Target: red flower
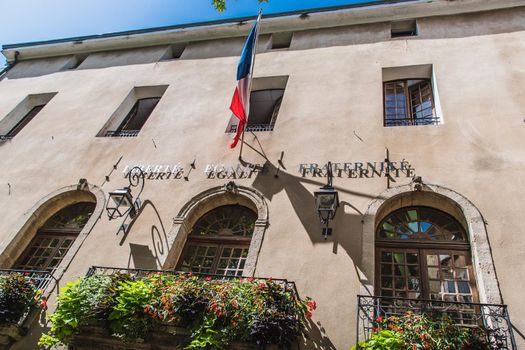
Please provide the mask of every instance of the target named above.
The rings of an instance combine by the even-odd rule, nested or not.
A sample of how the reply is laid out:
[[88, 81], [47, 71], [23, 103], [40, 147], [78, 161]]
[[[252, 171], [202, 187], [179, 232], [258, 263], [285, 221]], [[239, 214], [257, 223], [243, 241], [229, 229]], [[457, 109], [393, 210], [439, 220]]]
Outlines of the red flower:
[[188, 276], [193, 276], [193, 274], [194, 273], [190, 272], [189, 271]]
[[306, 315], [306, 319], [307, 317], [308, 319], [312, 317], [312, 312], [308, 311]]
[[267, 287], [265, 283], [259, 283], [258, 287], [262, 289], [263, 289]]
[[382, 316], [378, 316], [376, 320], [378, 322], [379, 322], [383, 321], [383, 317]]
[[313, 300], [309, 300], [307, 303], [308, 308], [311, 310], [316, 310], [316, 302]]
[[212, 277], [210, 276], [208, 276], [206, 277], [205, 278], [206, 281], [211, 281], [212, 279]]
[[41, 308], [45, 310], [47, 310], [48, 306], [47, 305], [47, 299], [43, 299], [41, 303]]

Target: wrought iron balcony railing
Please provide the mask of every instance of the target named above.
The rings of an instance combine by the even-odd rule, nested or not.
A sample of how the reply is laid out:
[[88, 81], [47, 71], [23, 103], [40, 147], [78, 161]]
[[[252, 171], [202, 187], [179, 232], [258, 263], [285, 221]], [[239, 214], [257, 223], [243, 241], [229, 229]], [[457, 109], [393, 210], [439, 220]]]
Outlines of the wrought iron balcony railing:
[[[24, 276], [26, 280], [30, 282], [32, 286], [35, 290], [40, 290], [45, 291], [52, 283], [55, 279], [50, 271], [38, 270], [32, 270], [10, 269], [0, 269], [0, 276], [5, 276], [13, 274], [20, 274]], [[32, 310], [29, 310], [22, 315], [17, 323], [20, 326], [22, 326]]]
[[[188, 274], [185, 272], [174, 270], [139, 269], [123, 268], [113, 267], [91, 266], [86, 274], [87, 277], [97, 274], [103, 274], [110, 275], [118, 273], [128, 274], [138, 278], [147, 276], [151, 274], [158, 273], [165, 275]], [[295, 283], [284, 279], [266, 278], [223, 275], [212, 274], [192, 273], [193, 275], [201, 277], [211, 277], [212, 279], [226, 282], [233, 279], [253, 279], [257, 281], [271, 281], [283, 287], [283, 289], [291, 290], [296, 297], [298, 294]]]
[[140, 130], [122, 130], [120, 131], [107, 131], [105, 135], [107, 137], [135, 137], [139, 134]]
[[487, 341], [494, 349], [507, 350], [517, 350], [511, 323], [506, 305], [473, 303], [447, 301], [368, 296], [358, 295], [356, 346], [361, 341], [367, 341], [376, 329], [376, 320], [380, 316], [386, 319], [391, 316], [403, 316], [409, 311], [415, 314], [424, 314], [434, 319], [439, 319], [446, 316], [459, 326], [471, 328], [479, 327], [483, 329], [487, 335]]
[[7, 275], [15, 273], [18, 273], [23, 275], [31, 282], [35, 289], [40, 289], [45, 290], [50, 284], [54, 279], [53, 275], [50, 271], [42, 270], [34, 270], [12, 269], [0, 269], [0, 275]]

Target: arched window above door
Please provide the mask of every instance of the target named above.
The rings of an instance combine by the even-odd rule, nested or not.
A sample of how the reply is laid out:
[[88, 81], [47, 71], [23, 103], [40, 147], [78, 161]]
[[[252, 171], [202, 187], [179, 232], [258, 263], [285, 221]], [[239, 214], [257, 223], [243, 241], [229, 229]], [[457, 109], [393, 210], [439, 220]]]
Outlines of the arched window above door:
[[408, 208], [403, 208], [388, 215], [380, 224], [377, 231], [377, 239], [384, 240], [405, 240], [420, 241], [443, 241], [466, 242], [467, 240], [465, 231], [457, 221], [451, 216], [446, 213], [439, 210], [427, 207], [412, 207]]
[[257, 218], [257, 214], [249, 208], [239, 205], [225, 205], [216, 208], [203, 215], [195, 224], [188, 236], [187, 241], [177, 267], [179, 270], [210, 274], [242, 276]]
[[475, 280], [467, 234], [459, 222], [446, 213], [439, 210], [427, 207], [405, 207], [388, 214], [379, 224], [376, 231], [376, 294], [386, 297], [441, 300], [445, 301], [474, 302], [478, 300]]

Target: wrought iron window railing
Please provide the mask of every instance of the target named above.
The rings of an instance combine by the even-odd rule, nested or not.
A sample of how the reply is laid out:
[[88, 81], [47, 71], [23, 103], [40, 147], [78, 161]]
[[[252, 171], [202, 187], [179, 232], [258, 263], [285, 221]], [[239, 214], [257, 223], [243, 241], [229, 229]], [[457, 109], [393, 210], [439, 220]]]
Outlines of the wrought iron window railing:
[[487, 340], [494, 349], [507, 350], [517, 350], [515, 339], [513, 333], [512, 326], [506, 305], [473, 303], [447, 301], [368, 296], [359, 295], [357, 309], [357, 323], [356, 344], [359, 350], [359, 341], [367, 341], [376, 329], [376, 321], [379, 316], [386, 318], [393, 316], [403, 316], [409, 311], [415, 314], [424, 314], [437, 320], [447, 315], [457, 325], [471, 328], [476, 327], [482, 328], [487, 336]]
[[[271, 124], [252, 124], [246, 126], [245, 131], [250, 132], [258, 132], [273, 131], [275, 125]], [[235, 133], [237, 130], [238, 125], [231, 125], [229, 130], [227, 131], [230, 133]]]
[[[0, 276], [5, 276], [17, 273], [23, 275], [32, 285], [35, 290], [40, 290], [44, 291], [50, 286], [55, 279], [50, 271], [40, 270], [33, 270], [11, 269], [0, 269]], [[29, 315], [31, 310], [27, 311], [20, 318], [18, 322], [19, 327], [23, 325]]]
[[385, 117], [384, 122], [384, 126], [407, 126], [430, 125], [436, 125], [440, 123], [440, 118], [433, 115], [429, 116], [413, 118], [391, 118]]
[[107, 137], [135, 137], [139, 134], [140, 130], [122, 130], [120, 131], [107, 131], [105, 135]]

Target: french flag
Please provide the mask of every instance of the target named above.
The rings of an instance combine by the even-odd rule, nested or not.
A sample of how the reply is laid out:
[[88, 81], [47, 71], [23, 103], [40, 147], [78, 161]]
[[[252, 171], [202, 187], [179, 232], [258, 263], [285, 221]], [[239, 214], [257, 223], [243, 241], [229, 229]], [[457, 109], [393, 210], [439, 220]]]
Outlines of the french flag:
[[258, 25], [261, 17], [260, 14], [250, 33], [243, 49], [237, 69], [237, 86], [234, 93], [230, 107], [230, 109], [239, 120], [236, 133], [230, 146], [230, 148], [235, 148], [245, 128], [249, 111], [249, 103], [251, 71], [254, 61], [254, 54], [257, 38]]

